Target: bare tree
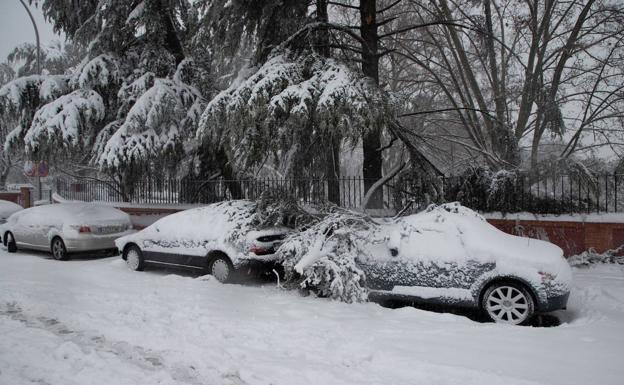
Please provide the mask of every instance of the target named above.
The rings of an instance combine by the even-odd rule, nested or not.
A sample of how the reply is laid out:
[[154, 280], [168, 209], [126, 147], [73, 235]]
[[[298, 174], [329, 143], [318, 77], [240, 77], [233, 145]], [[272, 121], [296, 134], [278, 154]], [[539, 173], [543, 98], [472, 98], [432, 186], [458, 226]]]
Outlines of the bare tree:
[[[480, 156], [487, 163], [496, 168], [519, 167], [523, 148], [528, 148], [531, 166], [535, 167], [539, 161], [540, 145], [548, 133], [559, 137], [565, 144], [559, 157], [564, 158], [589, 147], [584, 139], [591, 134], [591, 146], [606, 145], [614, 146], [621, 142], [617, 137], [623, 133], [622, 116], [624, 110], [621, 80], [624, 76], [622, 61], [624, 28], [624, 4], [611, 0], [537, 1], [485, 0], [481, 2], [462, 0], [407, 0], [402, 3], [399, 20], [406, 19], [416, 24], [433, 23], [425, 28], [403, 28], [393, 35], [392, 55], [400, 57], [410, 63], [410, 67], [403, 69], [402, 85], [411, 89], [418, 98], [431, 101], [424, 105], [410, 106], [417, 111], [406, 111], [405, 116], [426, 116], [429, 122], [454, 120], [466, 132], [459, 141], [455, 135], [442, 132], [439, 139], [457, 142]], [[449, 23], [433, 24], [436, 20]]]

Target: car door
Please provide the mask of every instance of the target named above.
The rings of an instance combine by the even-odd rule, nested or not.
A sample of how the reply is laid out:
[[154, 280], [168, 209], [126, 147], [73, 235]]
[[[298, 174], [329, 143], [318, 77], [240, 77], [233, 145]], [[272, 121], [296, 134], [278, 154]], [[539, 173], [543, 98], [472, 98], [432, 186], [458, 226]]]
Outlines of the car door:
[[12, 227], [12, 231], [14, 235], [16, 243], [18, 247], [27, 248], [33, 248], [35, 239], [35, 235], [32, 226], [30, 225], [33, 217], [32, 213], [32, 209], [28, 209], [19, 213], [19, 215], [16, 219]]
[[445, 288], [468, 289], [481, 274], [496, 267], [494, 263], [481, 261], [465, 247], [466, 241], [464, 232], [460, 226], [450, 222], [452, 218], [438, 221], [422, 222], [415, 224], [407, 222], [400, 225], [394, 235], [393, 244], [397, 260], [395, 277], [395, 285], [406, 286], [416, 286], [434, 288]]
[[59, 216], [54, 214], [54, 209], [58, 210], [60, 205], [55, 206], [57, 207], [49, 206], [42, 206], [34, 208], [29, 214], [28, 221], [25, 225], [29, 227], [31, 231], [31, 243], [33, 247], [42, 250], [50, 250], [50, 242], [48, 235], [54, 225], [55, 221], [60, 221]]
[[357, 265], [364, 273], [366, 277], [366, 284], [369, 289], [376, 290], [392, 290], [395, 285], [403, 282], [407, 271], [404, 267], [404, 262], [401, 258], [399, 247], [393, 240], [392, 236], [388, 239], [382, 234], [392, 234], [395, 230], [394, 225], [383, 225], [381, 231], [374, 230], [365, 236], [360, 237], [363, 241], [358, 247], [359, 252], [356, 261]]
[[173, 222], [180, 220], [179, 226], [185, 226], [185, 220], [174, 214], [168, 217], [163, 218], [146, 229], [140, 247], [146, 262], [175, 267], [186, 267], [200, 269], [205, 268], [205, 253], [198, 253], [196, 242], [186, 239], [180, 232], [170, 231]]

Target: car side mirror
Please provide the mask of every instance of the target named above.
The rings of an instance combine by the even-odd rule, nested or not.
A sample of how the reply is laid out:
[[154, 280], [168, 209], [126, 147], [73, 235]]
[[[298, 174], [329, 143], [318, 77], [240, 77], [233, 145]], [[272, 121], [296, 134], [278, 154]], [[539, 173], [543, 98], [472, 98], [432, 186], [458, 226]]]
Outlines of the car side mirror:
[[399, 253], [398, 249], [396, 248], [390, 248], [390, 253], [392, 257], [397, 257]]

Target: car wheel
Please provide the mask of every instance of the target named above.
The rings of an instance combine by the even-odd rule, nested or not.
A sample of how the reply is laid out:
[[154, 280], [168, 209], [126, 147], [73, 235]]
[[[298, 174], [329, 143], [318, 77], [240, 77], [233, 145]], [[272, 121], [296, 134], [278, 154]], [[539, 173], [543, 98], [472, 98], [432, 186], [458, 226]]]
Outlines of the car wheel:
[[135, 245], [131, 245], [125, 249], [123, 256], [125, 260], [127, 265], [131, 270], [138, 271], [142, 271], [144, 268], [144, 260], [142, 252], [139, 247]]
[[234, 274], [234, 268], [231, 262], [227, 256], [223, 255], [219, 255], [211, 261], [209, 270], [211, 275], [216, 278], [219, 282], [224, 283], [228, 283], [232, 282]]
[[7, 232], [5, 236], [6, 242], [7, 250], [9, 253], [13, 253], [17, 252], [17, 246], [13, 235], [11, 232]]
[[496, 323], [502, 323], [518, 325], [525, 323], [530, 320], [534, 313], [534, 300], [530, 293], [524, 286], [513, 283], [496, 283], [489, 287], [484, 294], [483, 299], [482, 306], [489, 318]]
[[56, 237], [52, 239], [51, 247], [51, 251], [52, 255], [55, 260], [64, 261], [70, 259], [63, 241], [60, 237]]

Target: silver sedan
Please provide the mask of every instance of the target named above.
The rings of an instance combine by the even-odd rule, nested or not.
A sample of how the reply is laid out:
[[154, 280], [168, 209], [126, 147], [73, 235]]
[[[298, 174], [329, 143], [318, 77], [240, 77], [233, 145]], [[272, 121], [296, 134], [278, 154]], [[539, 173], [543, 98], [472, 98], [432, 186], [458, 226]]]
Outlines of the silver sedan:
[[99, 251], [115, 251], [115, 239], [133, 233], [130, 217], [125, 213], [112, 207], [89, 203], [62, 203], [35, 207], [17, 212], [9, 217], [6, 223], [0, 226], [0, 233], [3, 243], [7, 248], [9, 252], [15, 252], [18, 248], [45, 251], [50, 251], [56, 260], [68, 260], [71, 253]]

